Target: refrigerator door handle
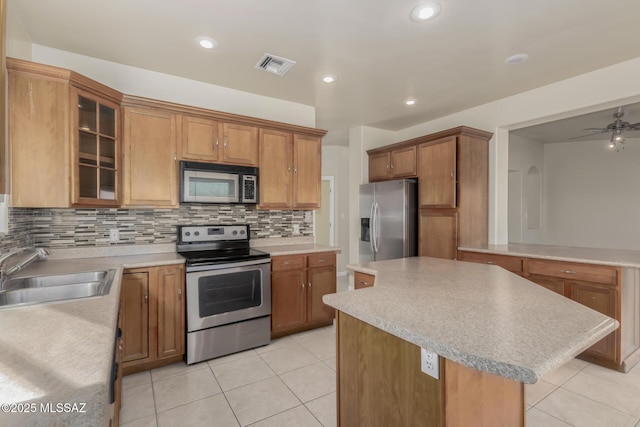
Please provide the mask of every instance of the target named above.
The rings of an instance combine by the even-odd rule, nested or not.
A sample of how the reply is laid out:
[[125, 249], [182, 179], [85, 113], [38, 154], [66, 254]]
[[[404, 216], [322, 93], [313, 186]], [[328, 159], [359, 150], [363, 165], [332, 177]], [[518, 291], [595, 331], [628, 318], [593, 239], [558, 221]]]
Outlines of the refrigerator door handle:
[[374, 223], [375, 231], [374, 237], [373, 237], [375, 241], [374, 248], [375, 246], [375, 252], [378, 252], [380, 247], [380, 212], [379, 203], [376, 202], [374, 208], [374, 215], [375, 219]]
[[375, 231], [374, 227], [375, 221], [375, 216], [374, 218], [375, 213], [374, 206], [375, 208], [375, 203], [371, 203], [370, 216], [369, 232], [370, 236], [370, 244], [372, 252], [375, 254], [376, 250], [375, 249], [375, 242], [374, 244], [375, 236]]

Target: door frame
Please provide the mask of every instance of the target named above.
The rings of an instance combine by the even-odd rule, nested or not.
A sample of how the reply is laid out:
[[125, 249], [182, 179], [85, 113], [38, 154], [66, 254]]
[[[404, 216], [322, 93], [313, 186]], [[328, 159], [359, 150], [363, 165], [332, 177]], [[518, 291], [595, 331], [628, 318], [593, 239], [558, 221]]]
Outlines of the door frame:
[[[322, 176], [320, 181], [329, 181], [330, 194], [329, 195], [329, 245], [334, 247], [334, 242], [335, 220], [334, 215], [335, 205], [335, 201], [334, 176]], [[316, 222], [315, 220], [316, 216], [314, 211], [314, 221], [313, 225], [314, 229], [314, 237], [316, 233]], [[321, 186], [321, 192], [322, 190], [322, 184]]]

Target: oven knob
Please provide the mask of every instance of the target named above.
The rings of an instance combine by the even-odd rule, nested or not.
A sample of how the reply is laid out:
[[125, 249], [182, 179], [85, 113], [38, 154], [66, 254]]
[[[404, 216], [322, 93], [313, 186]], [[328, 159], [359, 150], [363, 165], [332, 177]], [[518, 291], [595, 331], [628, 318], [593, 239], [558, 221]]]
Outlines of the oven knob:
[[238, 233], [235, 229], [233, 232], [233, 235], [237, 235]]
[[185, 235], [187, 236], [190, 236], [191, 234], [191, 233], [187, 231], [186, 233], [185, 231]]
[[246, 231], [242, 230], [240, 232], [241, 235], [245, 234], [245, 232]]
[[193, 234], [195, 234], [195, 236], [199, 236], [200, 233], [197, 231]]

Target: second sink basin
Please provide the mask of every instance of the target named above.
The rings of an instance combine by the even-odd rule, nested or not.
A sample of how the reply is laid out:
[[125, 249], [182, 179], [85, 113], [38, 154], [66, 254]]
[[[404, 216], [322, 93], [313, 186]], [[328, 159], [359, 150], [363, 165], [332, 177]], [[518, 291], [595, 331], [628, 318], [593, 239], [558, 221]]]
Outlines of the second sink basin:
[[8, 280], [4, 283], [3, 290], [0, 291], [0, 308], [40, 303], [98, 296], [108, 295], [115, 274], [115, 270], [98, 271], [40, 276], [24, 277]]

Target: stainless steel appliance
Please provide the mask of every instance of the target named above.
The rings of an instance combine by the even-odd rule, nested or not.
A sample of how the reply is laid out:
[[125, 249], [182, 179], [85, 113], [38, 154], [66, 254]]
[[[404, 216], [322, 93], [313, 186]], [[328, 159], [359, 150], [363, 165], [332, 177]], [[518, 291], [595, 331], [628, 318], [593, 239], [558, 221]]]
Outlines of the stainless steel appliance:
[[178, 226], [178, 251], [186, 260], [186, 324], [187, 334], [186, 359], [189, 364], [268, 344], [270, 339], [271, 290], [269, 254], [249, 248], [249, 225]]
[[365, 262], [415, 256], [418, 252], [418, 229], [417, 184], [415, 180], [406, 179], [364, 184], [360, 185], [360, 219], [361, 229], [359, 247], [359, 262]]
[[258, 169], [253, 167], [181, 161], [180, 166], [181, 175], [180, 198], [181, 203], [237, 203], [254, 204], [258, 202]]

